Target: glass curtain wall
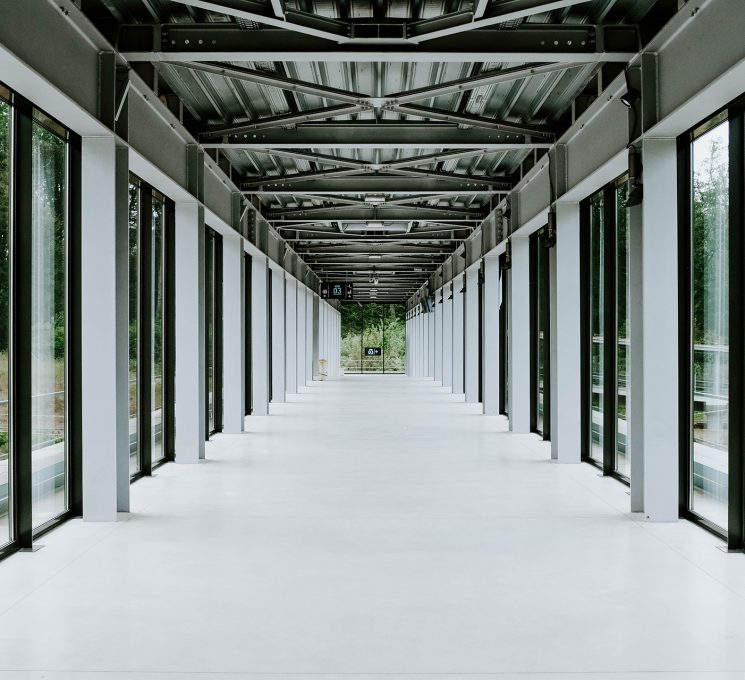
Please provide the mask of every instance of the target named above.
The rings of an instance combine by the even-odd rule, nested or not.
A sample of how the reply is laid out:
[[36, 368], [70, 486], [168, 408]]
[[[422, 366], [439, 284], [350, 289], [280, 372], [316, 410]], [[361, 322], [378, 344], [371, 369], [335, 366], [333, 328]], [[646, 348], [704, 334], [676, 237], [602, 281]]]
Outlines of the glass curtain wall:
[[729, 124], [726, 112], [709, 121], [691, 133], [689, 145], [690, 163], [690, 342], [689, 353], [691, 369], [688, 389], [689, 423], [688, 447], [690, 452], [688, 510], [726, 532], [729, 521], [729, 419], [730, 366], [729, 290]]
[[29, 102], [0, 84], [0, 557], [20, 548], [31, 548], [34, 538], [81, 510], [79, 430], [79, 338], [77, 332], [79, 316], [77, 267], [80, 215], [80, 140]]
[[128, 380], [129, 408], [128, 412], [129, 428], [130, 475], [138, 474], [142, 470], [138, 435], [138, 375], [140, 275], [139, 257], [140, 247], [139, 241], [140, 233], [140, 185], [136, 178], [131, 178], [129, 185], [128, 224], [128, 321], [129, 339]]
[[616, 348], [616, 406], [617, 424], [615, 454], [615, 472], [625, 478], [630, 478], [630, 450], [628, 446], [628, 407], [629, 403], [630, 349], [629, 335], [630, 329], [630, 239], [628, 210], [625, 206], [628, 193], [628, 183], [625, 178], [614, 186], [616, 226], [616, 322], [617, 329]]
[[629, 242], [628, 210], [626, 205], [628, 178], [623, 176], [583, 202], [581, 211], [583, 262], [582, 279], [583, 303], [583, 458], [603, 469], [604, 474], [614, 475], [626, 482], [630, 476], [630, 463], [627, 443], [630, 347], [629, 342], [630, 313]]
[[544, 228], [531, 236], [530, 249], [530, 264], [531, 366], [531, 430], [541, 435], [546, 440], [550, 439], [550, 297], [549, 249]]
[[342, 368], [345, 373], [404, 373], [406, 346], [406, 313], [404, 305], [375, 303], [360, 304], [359, 303], [341, 305], [341, 358]]
[[206, 431], [209, 436], [222, 429], [222, 391], [221, 368], [222, 340], [222, 237], [216, 232], [208, 227], [206, 236], [205, 253], [205, 298], [206, 320], [205, 328], [206, 336]]
[[0, 546], [8, 543], [13, 539], [9, 514], [12, 500], [12, 478], [10, 462], [10, 361], [9, 357], [10, 343], [10, 248], [11, 142], [11, 108], [9, 102], [10, 93], [6, 91], [0, 85]]
[[244, 385], [245, 415], [250, 415], [252, 412], [253, 402], [252, 379], [252, 264], [252, 260], [250, 255], [244, 253], [244, 324], [245, 344], [244, 367]]
[[589, 458], [602, 466], [604, 446], [604, 393], [605, 375], [604, 364], [605, 346], [604, 335], [606, 323], [605, 316], [605, 247], [604, 192], [591, 199], [589, 207], [590, 219], [590, 274], [591, 278], [590, 297], [591, 343], [590, 347], [591, 379], [590, 449]]
[[500, 395], [499, 412], [506, 416], [509, 412], [509, 307], [509, 266], [507, 257], [504, 253], [500, 258], [500, 301], [499, 306], [500, 360]]
[[164, 197], [153, 191], [152, 202], [152, 230], [151, 309], [152, 313], [151, 358], [151, 435], [152, 439], [151, 450], [151, 464], [156, 465], [165, 458], [164, 443], [163, 395], [164, 377], [164, 292], [165, 286], [164, 265], [165, 203]]
[[129, 194], [128, 246], [129, 298], [129, 409], [130, 474], [134, 480], [141, 475], [150, 475], [154, 466], [173, 458], [174, 419], [173, 410], [173, 323], [173, 259], [174, 207], [171, 201], [137, 177], [130, 175]]
[[66, 131], [39, 112], [35, 112], [32, 135], [32, 251], [31, 317], [32, 444], [33, 487], [32, 506], [32, 525], [37, 528], [61, 515], [68, 509], [67, 486], [67, 424], [66, 411], [67, 399], [66, 324], [68, 193], [68, 147]]

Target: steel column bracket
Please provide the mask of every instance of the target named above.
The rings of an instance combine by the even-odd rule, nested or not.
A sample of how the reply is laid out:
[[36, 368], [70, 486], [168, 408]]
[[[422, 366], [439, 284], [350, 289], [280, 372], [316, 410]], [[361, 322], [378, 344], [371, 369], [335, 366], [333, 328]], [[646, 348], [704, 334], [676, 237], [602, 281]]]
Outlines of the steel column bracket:
[[187, 160], [187, 170], [186, 187], [190, 194], [203, 204], [205, 191], [204, 158], [204, 151], [198, 144], [189, 144], [186, 146]]
[[129, 68], [118, 64], [116, 52], [101, 52], [99, 56], [98, 119], [108, 128], [124, 139], [128, 140], [128, 96], [130, 87]]
[[566, 144], [556, 144], [553, 148], [549, 150], [549, 177], [552, 190], [551, 202], [556, 201], [568, 191], [568, 148]]

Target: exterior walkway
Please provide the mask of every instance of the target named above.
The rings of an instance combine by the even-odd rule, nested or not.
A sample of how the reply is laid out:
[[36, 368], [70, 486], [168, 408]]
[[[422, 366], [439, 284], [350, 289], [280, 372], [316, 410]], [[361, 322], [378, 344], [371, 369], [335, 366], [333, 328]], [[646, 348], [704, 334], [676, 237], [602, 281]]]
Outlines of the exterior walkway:
[[427, 381], [394, 376], [356, 376], [314, 385], [275, 409], [273, 418], [248, 418], [249, 434], [217, 436], [207, 447], [208, 462], [193, 466], [169, 465], [133, 485], [133, 513], [115, 525], [72, 522], [43, 538], [41, 552], [14, 555], [0, 565], [0, 680], [38, 678], [49, 680], [233, 680], [338, 680], [575, 679], [579, 677], [644, 680], [745, 678], [745, 556], [723, 554], [718, 540], [686, 522], [654, 526], [627, 512], [626, 488], [587, 465], [565, 466], [548, 463], [549, 447], [534, 436], [507, 434], [504, 418], [488, 418]]

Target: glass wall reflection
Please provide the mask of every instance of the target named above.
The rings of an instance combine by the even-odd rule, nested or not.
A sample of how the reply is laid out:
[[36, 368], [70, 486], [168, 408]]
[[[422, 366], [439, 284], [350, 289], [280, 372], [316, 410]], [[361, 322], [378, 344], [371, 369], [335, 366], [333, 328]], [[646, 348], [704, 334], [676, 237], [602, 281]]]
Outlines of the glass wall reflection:
[[692, 255], [692, 411], [691, 510], [724, 529], [728, 527], [728, 429], [729, 407], [729, 266], [729, 128], [727, 121], [719, 117], [695, 133], [691, 151], [692, 177], [691, 251]]
[[40, 120], [34, 121], [32, 139], [32, 304], [31, 308], [32, 324], [32, 466], [33, 470], [32, 523], [36, 528], [67, 510], [66, 478], [66, 307], [67, 153], [67, 142], [52, 129], [54, 124], [37, 115]]
[[12, 495], [10, 465], [10, 432], [9, 421], [10, 413], [9, 390], [10, 290], [10, 209], [10, 156], [11, 106], [0, 98], [0, 546], [13, 539], [8, 515]]
[[604, 199], [602, 194], [590, 201], [590, 277], [591, 281], [590, 300], [591, 344], [591, 429], [589, 457], [599, 463], [603, 463], [603, 447], [604, 381], [604, 330], [605, 318], [604, 303], [605, 281], [604, 263], [605, 241], [604, 216]]
[[152, 313], [152, 381], [151, 388], [152, 410], [152, 434], [151, 459], [153, 466], [164, 458], [163, 433], [163, 325], [164, 283], [163, 251], [165, 208], [164, 198], [153, 191], [152, 204], [152, 285], [151, 289]]
[[140, 189], [138, 184], [132, 182], [129, 186], [129, 226], [128, 230], [129, 238], [129, 266], [128, 303], [129, 315], [128, 321], [129, 331], [129, 373], [128, 377], [129, 429], [130, 474], [135, 474], [141, 470], [141, 458], [139, 453], [138, 428], [138, 354], [139, 332], [139, 292], [140, 288], [139, 245], [140, 197]]
[[615, 196], [616, 202], [616, 313], [617, 329], [616, 352], [616, 410], [617, 418], [615, 471], [626, 477], [630, 477], [630, 453], [628, 435], [629, 396], [630, 392], [629, 376], [630, 372], [630, 345], [629, 340], [630, 318], [629, 253], [629, 235], [628, 210], [625, 206], [628, 190], [628, 182], [624, 180], [616, 186]]

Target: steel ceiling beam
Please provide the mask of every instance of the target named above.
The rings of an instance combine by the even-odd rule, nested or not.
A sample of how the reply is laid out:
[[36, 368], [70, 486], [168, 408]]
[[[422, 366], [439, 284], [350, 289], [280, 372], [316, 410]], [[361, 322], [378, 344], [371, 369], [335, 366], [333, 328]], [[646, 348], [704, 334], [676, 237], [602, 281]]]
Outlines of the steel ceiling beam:
[[274, 1], [269, 5], [258, 0], [172, 0], [176, 2], [189, 6], [208, 10], [282, 29], [328, 40], [337, 41], [348, 39], [351, 28], [347, 22], [343, 22], [313, 14], [280, 8], [283, 14], [280, 18], [275, 12]]
[[409, 25], [408, 30], [409, 39], [413, 42], [419, 43], [479, 29], [483, 29], [502, 23], [520, 20], [530, 16], [588, 2], [589, 0], [507, 0], [486, 8], [482, 16], [477, 16], [472, 12], [465, 12], [455, 15], [423, 20]]
[[423, 222], [446, 219], [453, 222], [468, 222], [479, 223], [485, 216], [484, 212], [429, 207], [425, 208], [413, 208], [399, 207], [387, 209], [375, 208], [362, 208], [342, 206], [321, 208], [303, 209], [302, 208], [290, 211], [266, 211], [264, 217], [271, 223], [306, 222], [311, 215], [314, 222], [366, 222], [370, 221], [395, 222], [407, 222], [414, 221]]
[[519, 125], [464, 112], [456, 112], [411, 104], [401, 105], [390, 104], [384, 107], [386, 110], [400, 114], [416, 116], [432, 120], [436, 120], [459, 124], [463, 124], [478, 128], [499, 130], [499, 131], [521, 135], [532, 136], [550, 139], [555, 139], [555, 131], [542, 126], [528, 125]]
[[124, 58], [131, 62], [142, 61], [194, 62], [205, 61], [237, 62], [263, 61], [372, 62], [539, 62], [590, 63], [616, 61], [626, 62], [636, 55], [639, 46], [637, 28], [633, 26], [554, 25], [527, 23], [511, 29], [484, 29], [472, 32], [465, 42], [460, 34], [431, 39], [420, 45], [375, 43], [371, 44], [334, 44], [325, 39], [285, 29], [270, 28], [257, 31], [245, 31], [234, 24], [205, 23], [201, 24], [139, 24], [122, 26], [119, 33], [118, 48]]
[[[296, 182], [302, 182], [306, 180], [314, 180], [318, 181], [350, 176], [358, 174], [364, 170], [355, 168], [335, 168], [326, 170], [303, 172], [281, 177], [282, 186], [287, 186]], [[262, 178], [243, 182], [242, 185], [248, 189], [254, 188], [258, 186], [262, 186], [266, 184], [266, 178]], [[273, 193], [269, 191], [266, 193]]]
[[236, 134], [251, 132], [257, 130], [276, 128], [319, 120], [331, 119], [346, 115], [350, 115], [368, 109], [364, 106], [351, 104], [341, 104], [337, 105], [302, 111], [291, 112], [263, 118], [253, 121], [203, 130], [199, 135], [201, 140], [207, 140], [225, 137]]
[[455, 194], [461, 196], [474, 196], [484, 194], [505, 194], [505, 190], [493, 188], [487, 184], [464, 181], [460, 183], [413, 177], [365, 175], [348, 177], [345, 181], [337, 177], [333, 182], [317, 181], [310, 181], [295, 189], [280, 182], [268, 182], [251, 186], [241, 185], [243, 193], [247, 195], [262, 195], [293, 196], [299, 191], [305, 194], [348, 195], [372, 193], [382, 193], [393, 196], [425, 195], [443, 193]]
[[[364, 161], [330, 155], [309, 152], [299, 149], [283, 150], [285, 149], [253, 149], [252, 153], [259, 153], [278, 157], [295, 159], [324, 164], [334, 165], [338, 167], [361, 168], [369, 167], [369, 164]], [[275, 178], [266, 178], [269, 179], [277, 179]]]
[[[347, 242], [378, 244], [409, 243], [440, 244], [451, 243], [456, 244], [461, 243], [463, 239], [448, 237], [439, 237], [429, 234], [421, 235], [415, 232], [407, 234], [397, 234], [375, 238], [372, 238], [368, 235], [347, 234], [336, 231], [303, 230], [303, 236], [283, 236], [286, 242], [295, 244], [310, 243], [316, 243], [335, 244], [342, 241]], [[280, 227], [283, 231], [291, 230], [296, 231], [292, 226]]]
[[401, 104], [433, 98], [456, 93], [460, 93], [483, 87], [520, 80], [524, 78], [583, 66], [583, 63], [540, 63], [532, 65], [516, 67], [484, 72], [460, 79], [436, 84], [420, 88], [387, 95], [387, 102], [395, 104]]
[[[170, 65], [226, 77], [232, 79], [280, 89], [291, 92], [320, 97], [344, 103], [361, 105], [369, 102], [369, 97], [363, 94], [290, 78], [264, 71], [256, 70], [225, 64], [207, 62], [173, 61], [163, 60]], [[124, 26], [122, 30], [128, 28]]]
[[446, 149], [487, 148], [491, 150], [538, 149], [548, 149], [552, 144], [548, 141], [534, 141], [524, 135], [476, 128], [464, 129], [445, 123], [422, 123], [411, 121], [396, 121], [381, 123], [366, 121], [351, 121], [347, 123], [307, 123], [292, 129], [272, 129], [234, 135], [229, 135], [226, 142], [215, 143], [207, 142], [203, 144], [204, 148], [237, 149], [296, 148], [335, 149], [418, 149], [431, 148]]

